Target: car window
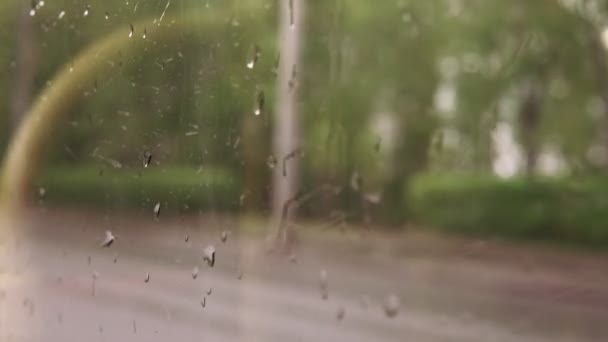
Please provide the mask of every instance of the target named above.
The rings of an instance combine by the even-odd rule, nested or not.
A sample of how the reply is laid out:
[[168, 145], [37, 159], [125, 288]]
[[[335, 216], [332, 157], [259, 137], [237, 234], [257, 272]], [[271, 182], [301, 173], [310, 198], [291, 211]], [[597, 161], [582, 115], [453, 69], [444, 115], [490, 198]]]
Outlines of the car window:
[[604, 271], [608, 263], [608, 178], [608, 3], [598, 0], [540, 1], [458, 0], [322, 1], [306, 0], [4, 0], [0, 2], [0, 298], [0, 341], [458, 341], [605, 341], [608, 335], [608, 278]]

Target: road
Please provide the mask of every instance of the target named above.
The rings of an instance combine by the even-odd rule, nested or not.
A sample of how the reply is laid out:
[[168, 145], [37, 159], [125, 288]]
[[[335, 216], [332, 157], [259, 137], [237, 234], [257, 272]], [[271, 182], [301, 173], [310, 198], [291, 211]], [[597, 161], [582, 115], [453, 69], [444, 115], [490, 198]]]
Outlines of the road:
[[[7, 341], [398, 341], [539, 341], [606, 341], [608, 337], [608, 278], [605, 274], [608, 256], [546, 247], [512, 246], [504, 242], [471, 241], [454, 238], [428, 237], [423, 234], [345, 233], [321, 231], [302, 235], [297, 246], [297, 258], [268, 253], [264, 240], [242, 229], [242, 223], [218, 216], [159, 218], [114, 213], [110, 215], [36, 210], [15, 221], [3, 216], [0, 253], [0, 341]], [[397, 316], [391, 318], [385, 314], [383, 303], [389, 294], [397, 295], [401, 302]], [[202, 259], [203, 249], [211, 243], [217, 249], [217, 263], [211, 268]], [[108, 228], [118, 239], [107, 249], [99, 246]], [[320, 275], [323, 269], [327, 272], [328, 298], [322, 299]], [[232, 232], [224, 244], [219, 237], [223, 230]], [[193, 277], [193, 267], [199, 267], [197, 278]]]

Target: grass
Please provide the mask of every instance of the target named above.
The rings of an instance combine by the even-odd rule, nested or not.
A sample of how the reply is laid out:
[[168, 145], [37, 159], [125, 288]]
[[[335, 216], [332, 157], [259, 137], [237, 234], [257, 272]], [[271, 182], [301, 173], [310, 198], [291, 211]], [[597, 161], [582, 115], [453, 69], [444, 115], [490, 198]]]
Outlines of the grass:
[[34, 196], [40, 196], [41, 188], [44, 193], [44, 201], [53, 203], [87, 207], [118, 208], [134, 209], [141, 208], [150, 209], [159, 201], [163, 211], [192, 211], [205, 209], [234, 210], [238, 209], [241, 190], [238, 177], [225, 170], [211, 167], [200, 169], [186, 166], [152, 167], [148, 169], [114, 169], [85, 166], [72, 167], [68, 166], [61, 166], [48, 169], [35, 181], [38, 187]]

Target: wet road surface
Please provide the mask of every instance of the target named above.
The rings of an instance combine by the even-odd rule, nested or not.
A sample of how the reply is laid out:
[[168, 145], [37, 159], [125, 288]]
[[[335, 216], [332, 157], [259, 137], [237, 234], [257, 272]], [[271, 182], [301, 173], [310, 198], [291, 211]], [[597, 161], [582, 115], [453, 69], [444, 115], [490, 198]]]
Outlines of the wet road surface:
[[[445, 241], [412, 237], [388, 237], [373, 233], [339, 238], [321, 231], [313, 237], [303, 234], [296, 249], [297, 257], [269, 254], [263, 240], [255, 235], [239, 233], [239, 223], [221, 218], [160, 219], [83, 214], [49, 213], [35, 211], [19, 222], [3, 220], [0, 250], [0, 341], [237, 341], [603, 341], [608, 340], [608, 279], [605, 274], [608, 257], [571, 251], [547, 252], [533, 248], [488, 247], [482, 242]], [[385, 314], [383, 303], [390, 294], [398, 295], [401, 302], [397, 316], [390, 318]], [[211, 244], [216, 248], [217, 263], [211, 268], [202, 259], [204, 248]], [[109, 228], [118, 239], [108, 248], [99, 247]], [[323, 299], [319, 276], [323, 269], [327, 274], [327, 299]], [[231, 231], [225, 244], [220, 239], [223, 230]], [[200, 268], [195, 280], [192, 274], [194, 266]]]

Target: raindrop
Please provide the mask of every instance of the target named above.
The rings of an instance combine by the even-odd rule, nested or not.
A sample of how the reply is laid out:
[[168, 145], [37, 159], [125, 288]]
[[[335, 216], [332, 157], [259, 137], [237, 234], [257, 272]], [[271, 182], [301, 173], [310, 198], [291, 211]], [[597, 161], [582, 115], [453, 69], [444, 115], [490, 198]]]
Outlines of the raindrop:
[[208, 294], [206, 295], [211, 295], [212, 293], [212, 288], [210, 288], [212, 287], [208, 288], [206, 293]]
[[338, 321], [342, 321], [344, 319], [346, 312], [345, 308], [343, 307], [339, 307], [336, 314], [336, 318]]
[[297, 67], [295, 63], [292, 67], [291, 79], [288, 81], [288, 85], [290, 90], [293, 89], [296, 84], [297, 71]]
[[240, 142], [240, 136], [238, 136], [235, 140], [233, 144], [233, 149], [235, 149], [239, 146]]
[[239, 266], [237, 266], [237, 278], [238, 280], [242, 280], [243, 276], [244, 276], [244, 272], [242, 268]]
[[137, 334], [137, 328], [136, 321], [134, 320], [132, 321], [133, 333], [136, 334]]
[[203, 260], [211, 267], [213, 267], [215, 263], [215, 249], [213, 245], [208, 245], [203, 251]]
[[46, 195], [46, 189], [44, 187], [40, 187], [38, 193], [40, 199], [44, 199]]
[[153, 210], [155, 218], [158, 219], [160, 215], [161, 203], [159, 202], [158, 201], [155, 205]]
[[322, 269], [319, 276], [320, 278], [320, 282], [321, 296], [323, 300], [327, 300], [328, 298], [328, 274], [326, 270]]
[[299, 156], [303, 155], [301, 148], [297, 148], [292, 151], [283, 157], [282, 164], [283, 177], [287, 177], [287, 163], [289, 160]]
[[290, 262], [293, 263], [297, 263], [297, 255], [296, 253], [292, 253], [289, 258]]
[[258, 45], [254, 45], [253, 50], [251, 56], [246, 65], [248, 69], [253, 69], [257, 63], [258, 60], [261, 55], [261, 51]]
[[142, 39], [146, 39], [147, 37], [147, 30], [144, 26], [144, 30], [142, 35]]
[[379, 152], [381, 147], [382, 138], [380, 136], [374, 146], [374, 150], [377, 152]]
[[157, 22], [157, 23], [159, 27], [161, 23], [169, 6], [170, 6], [171, 1], [168, 1], [158, 21]]
[[225, 231], [224, 230], [221, 234], [221, 242], [224, 243], [226, 242], [228, 238], [229, 232]]
[[199, 273], [199, 269], [198, 266], [195, 266], [192, 271], [192, 278], [195, 279], [197, 278]]
[[256, 100], [256, 107], [254, 111], [254, 113], [256, 116], [260, 115], [263, 111], [264, 107], [265, 97], [264, 92], [261, 90], [260, 89], [257, 93]]
[[146, 152], [144, 153], [143, 164], [144, 168], [147, 168], [150, 164], [152, 160], [152, 154], [150, 152]]
[[200, 304], [202, 308], [205, 308], [206, 306], [206, 298], [204, 295], [200, 301]]
[[290, 23], [290, 27], [293, 28], [295, 24], [294, 21], [294, 6], [293, 1], [295, 0], [289, 0], [289, 9]]
[[115, 237], [110, 230], [106, 230], [105, 234], [105, 238], [103, 242], [102, 242], [100, 246], [103, 247], [110, 247], [113, 243], [115, 241]]
[[58, 19], [61, 20], [65, 15], [66, 14], [65, 11], [62, 10], [58, 15]]
[[269, 155], [267, 159], [267, 166], [271, 169], [275, 168], [277, 163], [277, 161], [274, 155]]
[[29, 15], [33, 17], [34, 16], [35, 16], [37, 12], [35, 8], [31, 8], [29, 12]]
[[83, 13], [83, 17], [87, 17], [89, 14], [89, 10], [90, 10], [89, 6], [87, 6], [84, 11]]
[[146, 274], [145, 280], [144, 278], [145, 283], [148, 283], [150, 279], [150, 275], [148, 271]]
[[186, 243], [189, 241], [190, 237], [189, 235], [186, 235], [185, 240]]
[[280, 53], [279, 53], [276, 58], [274, 66], [272, 72], [275, 76], [278, 75], [278, 71], [280, 63]]
[[386, 316], [390, 318], [394, 318], [398, 313], [398, 312], [400, 305], [400, 300], [398, 296], [394, 294], [389, 294], [386, 298], [383, 306]]
[[131, 38], [133, 36], [134, 32], [134, 28], [132, 24], [128, 24], [130, 25], [130, 29], [128, 37]]
[[104, 20], [109, 20], [110, 16], [109, 12], [105, 12], [104, 18], [106, 19]]
[[95, 271], [95, 272], [92, 273], [92, 284], [91, 295], [94, 296], [96, 295], [96, 282], [99, 277], [99, 273]]

